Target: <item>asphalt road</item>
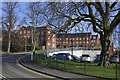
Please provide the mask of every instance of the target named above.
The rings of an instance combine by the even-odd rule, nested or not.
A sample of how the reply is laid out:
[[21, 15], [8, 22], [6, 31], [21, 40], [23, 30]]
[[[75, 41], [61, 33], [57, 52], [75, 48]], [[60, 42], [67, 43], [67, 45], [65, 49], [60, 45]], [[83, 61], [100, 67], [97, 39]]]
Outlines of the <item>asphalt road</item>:
[[[30, 80], [34, 80], [38, 79], [41, 80], [39, 79], [44, 79], [53, 78], [51, 79], [55, 78], [53, 77], [39, 73], [37, 73], [33, 71], [27, 69], [21, 66], [17, 63], [17, 59], [21, 58], [22, 57], [26, 55], [24, 54], [6, 54], [8, 55], [3, 54], [2, 57], [2, 76], [3, 76], [9, 79], [15, 79], [15, 80], [27, 78], [24, 80], [28, 80], [26, 79]], [[0, 74], [1, 76], [1, 72]]]

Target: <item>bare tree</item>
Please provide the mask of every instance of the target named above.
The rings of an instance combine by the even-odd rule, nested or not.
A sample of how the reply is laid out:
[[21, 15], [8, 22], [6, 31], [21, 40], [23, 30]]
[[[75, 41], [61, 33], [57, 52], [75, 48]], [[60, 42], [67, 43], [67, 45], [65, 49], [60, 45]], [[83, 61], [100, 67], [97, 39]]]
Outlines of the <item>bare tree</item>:
[[32, 51], [34, 52], [35, 51], [36, 43], [35, 36], [36, 28], [38, 25], [40, 13], [39, 9], [40, 7], [40, 3], [38, 2], [32, 2], [28, 4], [28, 12], [27, 10], [26, 14], [28, 17], [30, 21], [30, 23], [32, 26], [31, 25], [32, 31], [32, 47], [33, 47]]
[[65, 3], [48, 3], [48, 9], [49, 9], [46, 15], [47, 15], [48, 23], [51, 24], [58, 29], [60, 30], [58, 31], [68, 31], [72, 28], [73, 28], [78, 24], [84, 21], [85, 22], [90, 22], [90, 26], [92, 26], [94, 32], [98, 33], [100, 35], [101, 49], [102, 47], [100, 61], [98, 65], [101, 66], [105, 66], [107, 65], [108, 57], [106, 57], [107, 53], [108, 50], [111, 42], [110, 39], [112, 33], [116, 27], [118, 24], [119, 26], [120, 18], [120, 7], [119, 9], [120, 3], [116, 1], [119, 1], [117, 0], [115, 1], [117, 2], [81, 2], [77, 3], [73, 2]]
[[16, 21], [17, 23], [17, 15], [16, 17], [17, 4], [19, 3], [15, 2], [3, 2], [2, 10], [3, 10], [2, 14], [3, 12], [2, 17], [2, 28], [3, 26], [6, 30], [7, 28], [8, 34], [8, 47], [7, 52], [10, 53], [11, 45], [11, 32], [15, 27]]

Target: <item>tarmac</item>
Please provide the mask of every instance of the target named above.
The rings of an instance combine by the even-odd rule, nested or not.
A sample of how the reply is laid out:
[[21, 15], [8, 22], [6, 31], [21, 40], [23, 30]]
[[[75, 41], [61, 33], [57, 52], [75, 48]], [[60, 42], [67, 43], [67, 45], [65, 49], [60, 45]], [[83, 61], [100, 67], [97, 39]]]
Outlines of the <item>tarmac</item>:
[[54, 77], [59, 78], [57, 79], [68, 80], [109, 80], [107, 78], [103, 78], [92, 76], [85, 75], [72, 73], [63, 71], [50, 68], [41, 66], [37, 64], [30, 60], [30, 55], [28, 56], [29, 55], [25, 56], [19, 59], [18, 62], [20, 65], [34, 71], [40, 73]]

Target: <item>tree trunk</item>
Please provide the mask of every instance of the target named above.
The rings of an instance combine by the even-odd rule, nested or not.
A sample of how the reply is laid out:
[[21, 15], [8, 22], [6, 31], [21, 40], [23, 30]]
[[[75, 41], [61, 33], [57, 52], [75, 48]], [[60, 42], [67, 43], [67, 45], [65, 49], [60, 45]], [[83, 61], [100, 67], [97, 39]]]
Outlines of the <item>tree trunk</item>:
[[7, 53], [10, 53], [11, 43], [11, 32], [9, 30], [8, 38], [9, 36], [8, 41], [8, 46]]
[[34, 42], [33, 44], [32, 42], [32, 52], [36, 51], [35, 50], [35, 46], [36, 47]]
[[98, 66], [104, 66], [104, 67], [108, 65], [109, 65], [108, 59], [109, 57], [109, 53], [107, 53], [108, 49], [109, 49], [110, 43], [109, 36], [110, 38], [109, 34], [106, 38], [105, 35], [100, 35], [101, 47], [102, 48], [100, 56], [100, 60], [98, 64]]
[[36, 45], [35, 42], [36, 44], [35, 40], [36, 42], [35, 37], [35, 28], [33, 26], [32, 35], [32, 51], [35, 52]]

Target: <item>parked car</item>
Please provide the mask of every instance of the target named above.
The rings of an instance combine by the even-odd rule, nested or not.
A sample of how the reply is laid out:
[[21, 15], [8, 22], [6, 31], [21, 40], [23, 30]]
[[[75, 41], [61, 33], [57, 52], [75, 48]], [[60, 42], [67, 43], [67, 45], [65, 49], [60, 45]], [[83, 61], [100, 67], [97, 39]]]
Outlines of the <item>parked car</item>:
[[52, 58], [62, 60], [70, 60], [71, 59], [71, 55], [68, 53], [57, 53], [59, 54], [54, 54], [53, 53]]
[[120, 62], [119, 57], [118, 55], [112, 55], [111, 57], [110, 55], [109, 62], [112, 63], [117, 63], [115, 62], [120, 63], [119, 60]]
[[71, 55], [72, 59], [71, 60], [76, 62], [80, 62], [80, 58], [79, 58], [75, 55]]
[[56, 59], [57, 58], [57, 54], [53, 54], [51, 57], [52, 59]]
[[86, 61], [87, 62], [92, 62], [93, 61], [92, 57], [88, 54], [82, 54], [80, 61], [82, 62]]
[[99, 62], [100, 60], [100, 55], [98, 53], [94, 58], [94, 62]]

